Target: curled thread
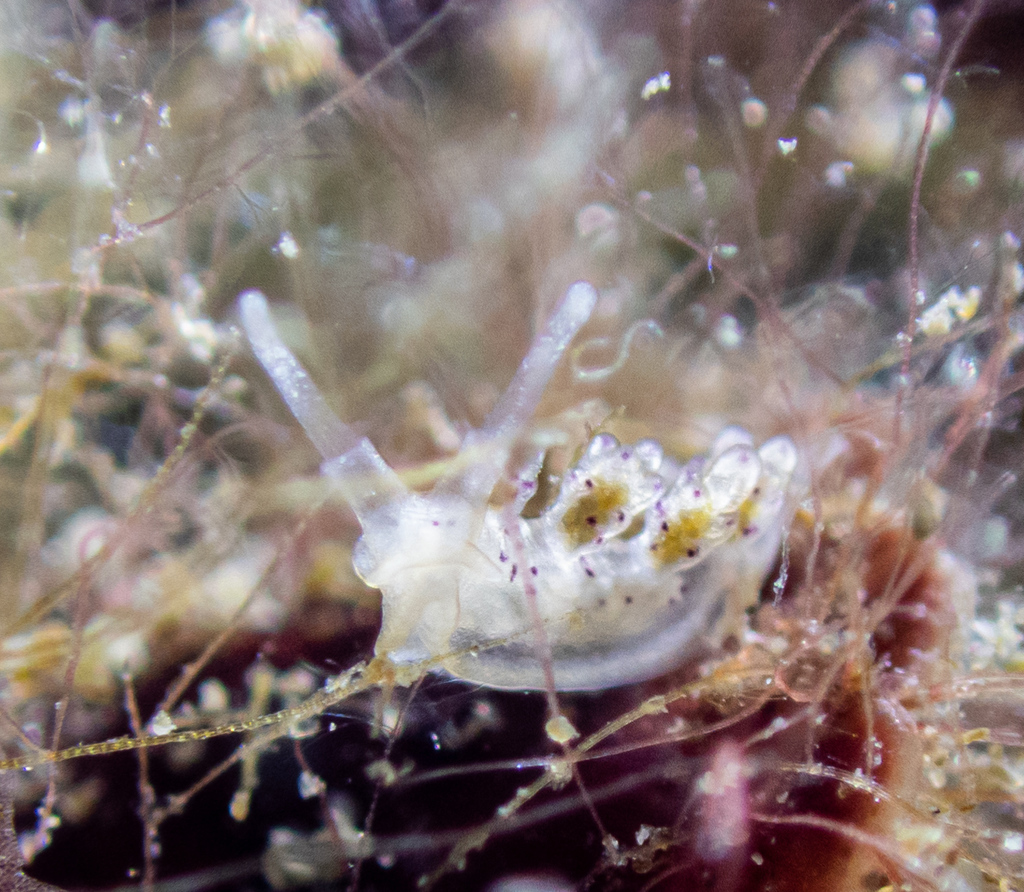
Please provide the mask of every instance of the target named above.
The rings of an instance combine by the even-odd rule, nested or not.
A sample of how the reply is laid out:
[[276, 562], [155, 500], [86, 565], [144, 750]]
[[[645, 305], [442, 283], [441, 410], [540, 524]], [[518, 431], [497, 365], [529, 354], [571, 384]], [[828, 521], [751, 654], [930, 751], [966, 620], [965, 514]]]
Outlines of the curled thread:
[[640, 331], [647, 331], [651, 336], [659, 338], [664, 337], [663, 329], [652, 319], [643, 319], [637, 321], [630, 326], [623, 339], [616, 359], [609, 366], [588, 368], [581, 365], [582, 354], [589, 349], [599, 349], [607, 347], [612, 343], [612, 339], [604, 337], [590, 339], [579, 345], [571, 352], [570, 359], [573, 374], [577, 381], [588, 382], [603, 380], [618, 372], [627, 361], [634, 339]]

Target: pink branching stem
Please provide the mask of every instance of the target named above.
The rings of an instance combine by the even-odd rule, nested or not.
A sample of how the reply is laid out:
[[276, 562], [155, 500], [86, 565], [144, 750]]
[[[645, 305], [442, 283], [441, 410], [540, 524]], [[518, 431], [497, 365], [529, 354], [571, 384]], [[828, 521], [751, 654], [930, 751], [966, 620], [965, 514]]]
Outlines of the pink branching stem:
[[[421, 676], [410, 689], [408, 697], [399, 712], [395, 725], [394, 732], [388, 736], [382, 757], [385, 762], [390, 762], [393, 748], [398, 739], [408, 710], [423, 682], [425, 676]], [[368, 838], [373, 832], [373, 827], [380, 799], [382, 783], [378, 782], [375, 786], [368, 810], [363, 825], [363, 832]], [[364, 861], [364, 857], [357, 857], [352, 866], [348, 892], [358, 892]], [[340, 851], [340, 840], [335, 823], [332, 819], [329, 823], [339, 844]], [[328, 807], [326, 817], [330, 817]]]
[[[145, 892], [152, 892], [156, 877], [155, 848], [158, 843], [160, 822], [154, 812], [155, 804], [155, 793], [150, 780], [149, 761], [149, 751], [145, 748], [141, 748], [136, 751], [138, 767], [139, 816], [143, 826], [143, 860], [144, 864], [142, 887]], [[132, 678], [126, 674], [123, 679], [125, 690], [125, 702], [131, 729], [136, 736], [140, 736], [144, 731], [142, 720]]]
[[[543, 669], [549, 717], [553, 720], [562, 715], [556, 692], [551, 645], [537, 602], [537, 589], [528, 568], [525, 544], [518, 525], [518, 516], [510, 504], [505, 511], [506, 528], [515, 562], [525, 570], [521, 574], [526, 601], [535, 636], [534, 647]], [[592, 798], [584, 786], [577, 764], [573, 760], [572, 765], [573, 779], [588, 810], [602, 838], [607, 838], [608, 834]], [[562, 751], [567, 752], [568, 743], [561, 743]]]
[[919, 309], [917, 297], [920, 287], [919, 222], [924, 171], [929, 155], [929, 145], [935, 116], [956, 61], [968, 36], [984, 8], [985, 0], [974, 0], [966, 15], [963, 25], [952, 43], [940, 69], [930, 96], [923, 128], [916, 152], [909, 217], [909, 241], [908, 248], [910, 272], [908, 304], [908, 319], [904, 340], [900, 382], [896, 397], [893, 441], [899, 444], [902, 431], [902, 410], [909, 379], [912, 354], [911, 345], [916, 332], [916, 322]]

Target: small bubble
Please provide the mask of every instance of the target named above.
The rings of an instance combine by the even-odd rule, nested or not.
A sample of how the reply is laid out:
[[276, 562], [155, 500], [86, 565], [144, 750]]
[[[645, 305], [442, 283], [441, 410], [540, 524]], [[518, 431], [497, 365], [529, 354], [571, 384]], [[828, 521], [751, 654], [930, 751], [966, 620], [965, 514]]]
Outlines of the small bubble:
[[76, 127], [82, 124], [85, 118], [86, 106], [85, 100], [75, 97], [69, 97], [62, 102], [58, 108], [58, 113], [60, 116], [69, 127]]
[[248, 790], [240, 789], [235, 792], [229, 805], [229, 812], [231, 816], [235, 821], [240, 823], [246, 820], [249, 812], [250, 798], [250, 794]]
[[854, 167], [851, 161], [838, 161], [829, 164], [824, 173], [824, 178], [827, 185], [834, 188], [842, 188], [846, 187], [848, 178], [852, 172]]
[[300, 773], [298, 780], [298, 788], [300, 797], [304, 800], [314, 798], [323, 794], [326, 790], [326, 785], [322, 778], [307, 769]]
[[579, 733], [565, 716], [560, 714], [552, 718], [546, 723], [545, 728], [546, 733], [549, 738], [556, 743], [563, 744], [568, 742], [579, 736]]
[[294, 259], [298, 257], [299, 253], [299, 247], [290, 231], [283, 231], [276, 245], [276, 251], [288, 259]]
[[975, 169], [961, 169], [956, 175], [954, 182], [954, 188], [959, 195], [969, 195], [977, 191], [981, 184], [981, 175], [979, 171]]
[[788, 156], [794, 152], [797, 147], [797, 138], [793, 137], [794, 138], [779, 138], [777, 143], [780, 153], [784, 156]]
[[659, 93], [666, 92], [670, 89], [671, 85], [670, 73], [666, 70], [648, 79], [641, 91], [641, 99], [648, 100]]
[[764, 125], [768, 117], [768, 109], [765, 103], [759, 99], [753, 97], [744, 100], [741, 106], [741, 115], [744, 125], [749, 128], [754, 129], [759, 128]]
[[161, 710], [150, 721], [148, 730], [151, 735], [156, 736], [164, 736], [169, 734], [176, 730], [177, 726], [169, 714], [165, 711]]
[[901, 80], [901, 84], [904, 90], [911, 95], [919, 95], [924, 92], [926, 85], [926, 80], [924, 75], [919, 73], [906, 73]]
[[742, 344], [742, 332], [738, 320], [733, 316], [727, 314], [721, 317], [715, 329], [715, 337], [720, 346], [726, 349], [734, 349]]

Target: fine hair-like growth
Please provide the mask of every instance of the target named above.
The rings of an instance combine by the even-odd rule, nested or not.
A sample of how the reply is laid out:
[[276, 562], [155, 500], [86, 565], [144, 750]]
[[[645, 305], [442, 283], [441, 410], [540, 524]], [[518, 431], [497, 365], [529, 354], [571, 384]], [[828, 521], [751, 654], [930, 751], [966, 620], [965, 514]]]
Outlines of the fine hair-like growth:
[[1007, 891], [1024, 884], [1022, 434], [1024, 86], [1014, 40], [1024, 23], [1016, 4], [711, 0], [587, 3], [557, 0], [421, 3], [277, 0], [140, 4], [9, 0], [0, 11], [0, 171], [4, 180], [0, 276], [0, 880], [15, 889], [633, 890]]

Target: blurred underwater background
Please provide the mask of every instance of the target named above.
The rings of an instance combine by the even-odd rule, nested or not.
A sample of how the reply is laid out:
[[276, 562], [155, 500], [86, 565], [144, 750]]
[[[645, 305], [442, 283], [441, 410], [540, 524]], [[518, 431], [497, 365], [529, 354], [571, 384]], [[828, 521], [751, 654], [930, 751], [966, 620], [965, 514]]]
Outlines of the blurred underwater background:
[[[1016, 0], [632, 0], [4, 0], [0, 17], [0, 802], [0, 881], [16, 890], [478, 890], [516, 892], [717, 890], [1024, 891], [1024, 5]], [[664, 672], [588, 690], [476, 683], [440, 650], [413, 664], [379, 641], [383, 598], [352, 567], [361, 524], [251, 349], [239, 323], [238, 294], [259, 288], [279, 333], [337, 416], [372, 442], [409, 491], [435, 493], [480, 457], [469, 447], [572, 282], [595, 286], [594, 310], [565, 351], [537, 408], [511, 432], [507, 474], [473, 509], [531, 521], [558, 507], [594, 436], [629, 445], [653, 439], [680, 475], [738, 425], [758, 444], [786, 437], [799, 457], [771, 547], [755, 560], [739, 540], [697, 565], [708, 590]], [[580, 560], [595, 542], [586, 498], [565, 530]], [[394, 560], [431, 563], [440, 552], [407, 536]], [[504, 628], [465, 584], [465, 616]], [[541, 621], [526, 653], [544, 677], [547, 636]], [[657, 567], [686, 598], [690, 568]], [[623, 520], [610, 548], [643, 535]], [[524, 479], [536, 493], [521, 505], [513, 495]], [[604, 659], [570, 637], [579, 659]]]

